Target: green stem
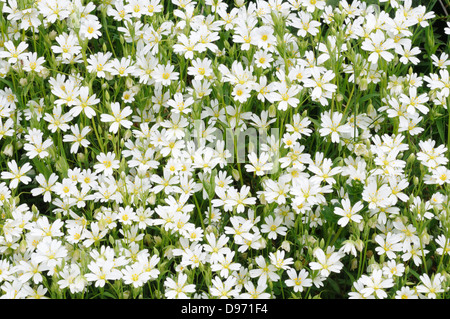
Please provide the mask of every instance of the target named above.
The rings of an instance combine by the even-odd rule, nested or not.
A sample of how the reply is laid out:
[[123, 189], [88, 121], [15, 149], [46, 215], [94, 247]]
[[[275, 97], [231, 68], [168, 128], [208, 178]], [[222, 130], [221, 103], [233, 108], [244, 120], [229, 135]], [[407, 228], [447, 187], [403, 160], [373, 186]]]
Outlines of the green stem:
[[114, 56], [115, 57], [117, 58], [114, 48], [114, 46], [112, 44], [108, 29], [108, 25], [106, 19], [106, 6], [102, 11], [102, 19], [106, 35], [111, 49]]
[[202, 215], [200, 206], [199, 205], [198, 201], [195, 195], [195, 193], [192, 197], [194, 198], [195, 204], [196, 205], [199, 216], [203, 231], [205, 232], [206, 230], [205, 231], [205, 226], [204, 224]]
[[234, 138], [237, 138], [234, 141], [234, 145], [236, 157], [236, 160], [238, 168], [241, 186], [243, 186], [244, 185], [242, 173], [241, 166], [239, 160], [239, 156], [238, 152], [237, 143], [239, 139], [239, 138], [235, 136]]
[[279, 282], [282, 295], [282, 298], [285, 299], [285, 295], [284, 293], [283, 286], [281, 278], [282, 275], [280, 270], [279, 274], [280, 278]]
[[364, 268], [366, 253], [367, 255], [367, 249], [368, 245], [367, 241], [369, 233], [368, 231], [367, 234], [364, 240], [364, 253], [360, 255], [360, 260], [358, 270], [358, 279], [362, 274], [362, 272]]
[[103, 145], [99, 136], [97, 129], [96, 123], [94, 122], [94, 118], [92, 117], [91, 119], [94, 131], [98, 142], [102, 152], [104, 153]]
[[446, 239], [445, 244], [443, 248], [442, 256], [441, 257], [437, 268], [437, 272], [440, 272], [444, 257], [445, 256], [448, 243], [448, 239], [446, 235]]
[[447, 125], [448, 130], [447, 147], [447, 151], [450, 151], [450, 95], [447, 99], [447, 104], [448, 120], [448, 127]]
[[330, 244], [326, 246], [333, 246], [335, 242], [339, 237], [341, 233], [344, 228], [345, 227], [340, 227], [339, 230], [338, 230]]

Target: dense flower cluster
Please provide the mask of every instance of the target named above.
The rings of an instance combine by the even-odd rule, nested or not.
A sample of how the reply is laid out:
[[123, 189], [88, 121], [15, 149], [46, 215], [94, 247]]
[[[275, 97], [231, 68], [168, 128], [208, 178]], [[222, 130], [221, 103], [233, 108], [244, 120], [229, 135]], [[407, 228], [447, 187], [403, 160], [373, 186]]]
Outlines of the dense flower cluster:
[[[0, 294], [2, 298], [224, 298], [447, 298], [449, 285], [450, 223], [449, 114], [450, 88], [448, 40], [434, 36], [432, 26], [440, 17], [424, 5], [413, 6], [411, 0], [384, 0], [373, 6], [363, 1], [279, 0], [228, 3], [221, 0], [103, 0], [97, 4], [81, 0], [1, 1], [0, 76]], [[450, 34], [450, 22], [446, 23], [440, 35]]]

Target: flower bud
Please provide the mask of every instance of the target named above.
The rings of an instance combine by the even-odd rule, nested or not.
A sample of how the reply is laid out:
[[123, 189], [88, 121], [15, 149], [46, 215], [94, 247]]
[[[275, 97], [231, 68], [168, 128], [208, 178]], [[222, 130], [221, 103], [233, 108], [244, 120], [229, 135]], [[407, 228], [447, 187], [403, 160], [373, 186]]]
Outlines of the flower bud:
[[300, 260], [296, 260], [294, 263], [294, 269], [295, 267], [296, 271], [300, 271], [303, 267], [303, 265], [301, 261]]
[[232, 171], [232, 177], [236, 180], [234, 181], [239, 181], [240, 179], [240, 174], [238, 170], [234, 169]]
[[55, 39], [58, 34], [57, 31], [53, 30], [49, 32], [48, 35], [49, 40], [54, 41], [52, 40], [56, 40]]
[[162, 238], [159, 236], [155, 236], [154, 235], [153, 240], [155, 244], [155, 246], [160, 246], [162, 243]]
[[126, 88], [129, 89], [133, 86], [133, 80], [131, 78], [127, 77], [125, 81]]
[[173, 250], [174, 246], [170, 245], [171, 246], [166, 246], [165, 249], [164, 253], [164, 257], [170, 260], [171, 259], [173, 258]]
[[23, 239], [20, 243], [19, 247], [19, 251], [22, 255], [23, 254], [26, 252], [27, 248], [27, 243], [25, 239]]
[[84, 163], [84, 162], [86, 159], [86, 157], [84, 153], [77, 153], [77, 160], [82, 163]]
[[431, 236], [428, 234], [426, 230], [424, 230], [424, 231], [421, 235], [420, 237], [422, 242], [425, 246], [429, 244], [431, 240]]
[[350, 270], [352, 271], [358, 268], [358, 262], [357, 258], [353, 258], [351, 261]]
[[368, 150], [366, 145], [362, 143], [359, 143], [355, 145], [354, 153], [358, 156], [362, 156], [367, 157], [369, 154]]
[[251, 141], [249, 141], [248, 146], [248, 152], [250, 153], [255, 152], [255, 146], [253, 142]]
[[362, 78], [359, 83], [361, 91], [362, 90], [366, 90], [368, 87], [368, 83], [366, 78]]
[[72, 254], [72, 260], [73, 262], [77, 262], [80, 258], [81, 256], [80, 249], [75, 249]]
[[245, 2], [245, 0], [235, 0], [235, 5], [239, 8], [243, 6], [244, 6]]
[[13, 143], [9, 144], [8, 144], [3, 151], [3, 154], [9, 157], [13, 157], [12, 156], [14, 152], [14, 148], [12, 144]]
[[266, 248], [267, 244], [266, 240], [262, 237], [258, 240], [259, 245], [259, 249], [261, 249], [261, 250]]
[[285, 240], [285, 242], [284, 240], [281, 244], [281, 248], [287, 252], [290, 252], [290, 242]]
[[105, 100], [108, 102], [109, 100], [110, 102], [110, 95], [108, 91], [104, 91]]
[[45, 79], [50, 75], [50, 71], [46, 68], [44, 66], [40, 72], [39, 71], [39, 76], [44, 79]]
[[152, 236], [150, 234], [146, 234], [143, 239], [143, 242], [145, 246], [151, 246], [153, 242]]
[[153, 290], [154, 296], [155, 294], [156, 299], [162, 299], [163, 297], [163, 295], [161, 291], [157, 290], [155, 290], [154, 292]]
[[429, 51], [430, 50], [434, 52], [435, 42], [435, 36], [432, 29], [430, 28], [426, 28], [426, 38]]
[[416, 158], [415, 154], [413, 153], [411, 153], [407, 159], [407, 165], [412, 164], [415, 162]]
[[277, 109], [275, 105], [273, 104], [272, 103], [269, 107], [269, 117], [276, 117], [277, 113]]
[[364, 243], [361, 239], [357, 239], [355, 242], [355, 246], [358, 251], [361, 252], [363, 251], [364, 247]]
[[259, 200], [262, 205], [267, 205], [268, 203], [265, 198], [264, 194], [261, 194]]
[[[209, 233], [213, 233], [216, 234], [216, 227], [212, 225], [208, 225], [205, 230], [205, 232], [209, 234]], [[208, 222], [208, 220], [206, 217], [205, 221]]]
[[156, 201], [156, 197], [155, 193], [151, 192], [148, 197], [147, 199], [147, 203], [151, 205], [154, 205]]

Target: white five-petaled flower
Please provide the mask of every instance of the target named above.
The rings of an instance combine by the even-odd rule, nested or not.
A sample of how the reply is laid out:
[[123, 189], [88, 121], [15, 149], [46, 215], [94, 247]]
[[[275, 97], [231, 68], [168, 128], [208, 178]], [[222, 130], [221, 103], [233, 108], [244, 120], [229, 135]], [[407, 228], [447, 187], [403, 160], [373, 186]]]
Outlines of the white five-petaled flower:
[[38, 182], [40, 186], [31, 190], [32, 195], [34, 196], [38, 196], [43, 194], [43, 198], [44, 202], [50, 202], [51, 200], [51, 193], [55, 191], [55, 185], [58, 179], [58, 176], [54, 173], [52, 173], [48, 179], [48, 181], [43, 174], [40, 174], [35, 177], [36, 181]]
[[286, 286], [291, 287], [293, 287], [294, 292], [302, 292], [305, 287], [311, 287], [313, 283], [309, 276], [308, 272], [304, 269], [302, 269], [297, 273], [295, 269], [292, 268], [287, 270], [287, 273], [289, 277], [289, 279], [285, 280]]
[[248, 155], [251, 164], [246, 164], [245, 167], [248, 173], [249, 172], [255, 172], [256, 176], [260, 176], [264, 175], [273, 168], [273, 163], [269, 163], [269, 154], [266, 152], [261, 153], [259, 157], [253, 152]]
[[275, 240], [279, 234], [280, 235], [282, 236], [286, 235], [287, 227], [281, 225], [283, 221], [282, 218], [278, 216], [275, 219], [270, 215], [265, 218], [265, 222], [266, 223], [261, 226], [261, 232], [264, 233], [268, 233], [268, 238], [271, 239]]
[[384, 278], [382, 269], [375, 269], [370, 276], [364, 275], [361, 277], [361, 281], [365, 286], [361, 291], [364, 297], [368, 297], [374, 294], [379, 298], [382, 299], [387, 297], [387, 294], [384, 289], [390, 288], [394, 286], [394, 282], [392, 278]]
[[107, 154], [101, 153], [96, 157], [99, 163], [95, 164], [94, 168], [97, 174], [103, 172], [103, 174], [108, 175], [112, 175], [114, 169], [118, 169], [120, 161], [115, 159], [115, 154], [112, 152], [108, 152]]
[[249, 205], [253, 205], [257, 202], [255, 197], [249, 197], [250, 190], [250, 186], [243, 185], [240, 191], [232, 187], [228, 189], [228, 197], [226, 201], [225, 201], [227, 205], [229, 205], [232, 207], [236, 207], [236, 211], [237, 213], [241, 213], [245, 210], [245, 206]]
[[27, 49], [28, 45], [26, 42], [22, 42], [16, 47], [11, 40], [4, 43], [4, 46], [6, 50], [2, 51], [0, 51], [0, 59], [3, 58], [8, 58], [8, 63], [10, 64], [14, 64], [19, 60], [24, 58], [26, 54], [24, 51]]
[[361, 215], [357, 214], [363, 207], [363, 204], [359, 201], [353, 206], [351, 206], [351, 201], [347, 198], [346, 198], [341, 201], [342, 205], [342, 208], [338, 207], [335, 208], [334, 213], [340, 216], [343, 216], [338, 220], [338, 224], [342, 227], [344, 227], [351, 221], [353, 221], [357, 223], [360, 223], [363, 218]]
[[184, 273], [179, 273], [177, 281], [171, 278], [166, 278], [164, 285], [166, 289], [165, 294], [166, 298], [171, 299], [187, 299], [189, 293], [195, 293], [195, 284], [187, 284], [188, 276]]
[[26, 176], [26, 173], [30, 171], [33, 167], [28, 163], [26, 163], [22, 166], [18, 166], [15, 160], [13, 160], [7, 164], [10, 171], [2, 172], [1, 174], [1, 178], [4, 179], [11, 179], [11, 181], [9, 187], [12, 189], [17, 187], [20, 181], [21, 183], [27, 184], [32, 180], [30, 177]]
[[310, 262], [309, 265], [312, 270], [319, 270], [321, 276], [325, 277], [329, 276], [331, 272], [339, 273], [343, 266], [343, 265], [340, 261], [341, 257], [343, 257], [343, 254], [339, 252], [332, 252], [328, 257], [325, 253], [321, 248], [317, 248], [314, 252], [314, 256], [317, 258], [317, 262]]
[[277, 85], [277, 91], [272, 92], [272, 97], [273, 101], [277, 101], [279, 102], [278, 107], [278, 109], [283, 111], [287, 110], [288, 106], [290, 106], [294, 108], [296, 108], [300, 102], [300, 100], [296, 97], [302, 88], [298, 85], [295, 85], [287, 86], [283, 84], [280, 85]]
[[383, 31], [379, 30], [375, 32], [370, 34], [369, 38], [366, 39], [362, 44], [361, 48], [366, 51], [373, 52], [369, 56], [368, 61], [374, 64], [378, 62], [379, 57], [381, 57], [389, 63], [395, 56], [387, 50], [393, 49], [395, 44], [394, 40], [389, 38], [387, 40]]
[[339, 143], [341, 134], [346, 133], [350, 133], [351, 127], [347, 124], [341, 124], [342, 122], [343, 114], [338, 112], [334, 112], [332, 113], [327, 111], [321, 116], [322, 126], [319, 130], [320, 136], [327, 136], [331, 134], [331, 141], [334, 143]]
[[164, 86], [166, 86], [170, 85], [171, 81], [174, 81], [178, 79], [179, 72], [174, 72], [174, 65], [173, 67], [170, 63], [167, 65], [157, 65], [155, 69], [152, 74], [153, 79], [154, 78], [155, 82], [160, 83]]
[[80, 145], [84, 147], [87, 147], [90, 143], [85, 137], [91, 130], [89, 126], [84, 127], [80, 133], [80, 129], [78, 125], [77, 124], [72, 126], [71, 127], [72, 134], [70, 135], [64, 135], [63, 140], [63, 142], [71, 142], [73, 143], [70, 150], [71, 153], [77, 153]]
[[432, 299], [436, 299], [438, 293], [441, 293], [445, 291], [443, 287], [442, 288], [442, 284], [445, 280], [445, 278], [442, 274], [438, 273], [430, 278], [427, 274], [423, 274], [420, 278], [422, 284], [418, 285], [417, 288], [417, 292], [426, 294], [427, 298]]
[[250, 270], [249, 273], [250, 277], [255, 278], [259, 277], [258, 280], [258, 286], [262, 286], [266, 284], [268, 280], [275, 282], [279, 280], [280, 276], [276, 273], [277, 269], [274, 265], [271, 264], [266, 262], [265, 258], [263, 256], [259, 256], [255, 258], [255, 263], [257, 264], [258, 268]]
[[312, 77], [303, 80], [304, 86], [312, 89], [311, 96], [314, 101], [318, 101], [324, 106], [328, 104], [328, 99], [332, 97], [332, 93], [336, 92], [337, 86], [329, 82], [336, 76], [331, 70], [329, 70], [322, 74], [319, 69], [313, 68], [311, 72]]
[[110, 126], [109, 131], [112, 133], [117, 133], [121, 125], [122, 126], [128, 129], [132, 126], [132, 122], [125, 118], [131, 114], [132, 114], [132, 109], [128, 106], [127, 106], [122, 110], [120, 110], [120, 104], [117, 102], [115, 102], [111, 104], [111, 108], [113, 115], [107, 114], [101, 114], [101, 121], [104, 122], [113, 122]]

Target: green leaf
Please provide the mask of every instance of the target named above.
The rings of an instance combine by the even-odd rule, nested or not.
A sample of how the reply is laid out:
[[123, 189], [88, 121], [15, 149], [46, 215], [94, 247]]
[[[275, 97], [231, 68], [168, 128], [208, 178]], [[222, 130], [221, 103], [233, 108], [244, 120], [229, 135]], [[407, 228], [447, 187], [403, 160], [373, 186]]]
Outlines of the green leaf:
[[346, 271], [345, 266], [343, 269], [346, 274], [347, 274], [351, 281], [351, 282], [355, 282], [356, 280], [352, 274], [347, 270]]
[[380, 96], [380, 93], [372, 93], [374, 94], [369, 94], [365, 95], [358, 99], [358, 101], [360, 104], [361, 106], [361, 102], [363, 102], [373, 98], [373, 97]]
[[328, 278], [328, 281], [332, 289], [339, 295], [341, 295], [341, 292], [339, 286], [336, 281], [331, 278]]
[[443, 143], [446, 143], [445, 135], [444, 124], [442, 119], [436, 119], [436, 124], [438, 131], [440, 137]]
[[13, 83], [12, 82], [7, 80], [3, 78], [0, 78], [0, 82], [1, 82], [5, 83], [8, 87], [12, 88], [13, 87]]
[[322, 214], [325, 220], [329, 222], [335, 223], [339, 220], [339, 216], [335, 214], [334, 215], [334, 210], [335, 206], [333, 204], [330, 208], [330, 206], [325, 206], [322, 211]]
[[409, 271], [412, 275], [413, 274], [414, 277], [418, 280], [420, 280], [420, 275], [412, 269], [410, 267]]
[[102, 296], [114, 299], [117, 299], [117, 297], [110, 293], [111, 292], [105, 291], [102, 293]]
[[32, 159], [33, 163], [35, 168], [37, 168], [38, 172], [43, 174], [47, 180], [49, 178], [51, 174], [51, 170], [41, 161], [37, 158], [36, 157]]

